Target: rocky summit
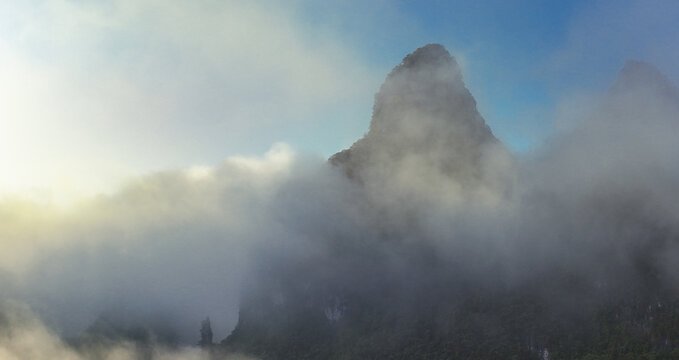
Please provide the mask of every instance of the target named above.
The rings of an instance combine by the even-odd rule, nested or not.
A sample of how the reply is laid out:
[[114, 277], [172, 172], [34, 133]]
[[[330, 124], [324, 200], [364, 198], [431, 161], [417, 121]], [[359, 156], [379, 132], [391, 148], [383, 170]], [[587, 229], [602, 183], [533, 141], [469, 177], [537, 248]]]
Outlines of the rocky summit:
[[459, 65], [443, 46], [436, 44], [429, 44], [418, 49], [405, 57], [401, 63], [391, 71], [375, 97], [372, 119], [368, 133], [349, 148], [338, 153], [330, 158], [331, 163], [342, 166], [350, 177], [363, 177], [368, 172], [376, 172], [387, 177], [397, 171], [411, 159], [415, 159], [430, 171], [438, 171], [462, 183], [472, 183], [482, 176], [479, 164], [482, 160], [485, 145], [498, 142], [477, 109], [476, 102], [464, 83]]

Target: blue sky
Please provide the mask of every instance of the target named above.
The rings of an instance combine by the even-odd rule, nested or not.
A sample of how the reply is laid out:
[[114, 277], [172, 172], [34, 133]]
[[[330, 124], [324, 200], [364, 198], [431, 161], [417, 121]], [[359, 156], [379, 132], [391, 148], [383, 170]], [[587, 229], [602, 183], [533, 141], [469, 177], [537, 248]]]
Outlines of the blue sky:
[[426, 6], [414, 1], [403, 1], [398, 4], [401, 12], [411, 18], [417, 28], [416, 35], [405, 44], [398, 37], [388, 39], [393, 50], [386, 50], [393, 56], [410, 51], [406, 46], [415, 47], [422, 43], [437, 42], [444, 44], [455, 54], [464, 57], [466, 81], [482, 107], [482, 111], [494, 130], [508, 145], [517, 150], [526, 150], [532, 147], [550, 126], [544, 123], [547, 119], [532, 119], [528, 121], [522, 119], [529, 113], [536, 114], [552, 106], [554, 100], [540, 77], [539, 70], [555, 48], [564, 42], [568, 29], [568, 21], [582, 2], [521, 1], [517, 2], [497, 1], [482, 1], [463, 4], [435, 0]]
[[[329, 11], [326, 6], [308, 4], [305, 15], [314, 24], [332, 23], [349, 41], [360, 49], [360, 54], [377, 67], [385, 69], [396, 64], [401, 57], [417, 47], [430, 42], [442, 43], [464, 63], [466, 83], [479, 103], [479, 107], [496, 134], [516, 152], [525, 152], [534, 149], [554, 130], [553, 122], [557, 105], [561, 98], [577, 92], [604, 91], [628, 58], [653, 62], [675, 80], [677, 55], [674, 41], [679, 35], [678, 4], [667, 1], [502, 1], [488, 0], [469, 2], [441, 1], [401, 1], [339, 6]], [[355, 14], [370, 13], [370, 20]]]
[[575, 100], [606, 90], [627, 58], [651, 61], [677, 83], [678, 76], [679, 3], [670, 0], [570, 1], [322, 1], [202, 1], [118, 0], [87, 1], [65, 0], [0, 1], [0, 163], [0, 194], [26, 192], [48, 197], [63, 192], [96, 194], [134, 176], [166, 169], [216, 165], [228, 156], [264, 154], [277, 141], [289, 144], [296, 152], [325, 158], [361, 137], [369, 125], [373, 97], [387, 73], [407, 54], [423, 44], [437, 42], [445, 45], [463, 67], [465, 81], [478, 102], [479, 109], [497, 136], [518, 154], [532, 151], [572, 113]]

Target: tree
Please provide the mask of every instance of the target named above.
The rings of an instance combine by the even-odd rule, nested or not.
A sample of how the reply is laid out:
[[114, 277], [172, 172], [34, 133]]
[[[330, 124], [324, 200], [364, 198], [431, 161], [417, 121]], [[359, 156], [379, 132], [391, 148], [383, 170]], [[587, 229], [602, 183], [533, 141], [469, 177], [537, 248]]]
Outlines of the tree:
[[201, 337], [198, 345], [202, 347], [209, 347], [213, 345], [213, 333], [212, 331], [209, 317], [205, 317], [207, 318], [201, 322], [200, 335]]

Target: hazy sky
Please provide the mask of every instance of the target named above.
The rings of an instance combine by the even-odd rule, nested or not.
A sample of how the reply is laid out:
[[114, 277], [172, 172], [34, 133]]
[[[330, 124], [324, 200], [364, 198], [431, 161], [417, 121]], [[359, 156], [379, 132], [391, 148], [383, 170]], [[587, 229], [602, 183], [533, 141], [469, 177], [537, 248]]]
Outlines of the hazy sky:
[[679, 36], [679, 5], [673, 1], [476, 1], [467, 3], [443, 1], [276, 1], [242, 2], [236, 1], [84, 0], [22, 1], [0, 0], [0, 194], [60, 204], [88, 195], [112, 191], [127, 178], [159, 170], [216, 165], [230, 155], [261, 155], [277, 142], [287, 143], [297, 152], [326, 156], [348, 146], [368, 129], [373, 98], [384, 76], [406, 54], [425, 43], [438, 42], [446, 46], [462, 65], [466, 83], [477, 100], [481, 112], [498, 137], [516, 151], [529, 151], [551, 133], [558, 101], [572, 93], [606, 88], [627, 58], [652, 61], [676, 83], [679, 53], [673, 43]]

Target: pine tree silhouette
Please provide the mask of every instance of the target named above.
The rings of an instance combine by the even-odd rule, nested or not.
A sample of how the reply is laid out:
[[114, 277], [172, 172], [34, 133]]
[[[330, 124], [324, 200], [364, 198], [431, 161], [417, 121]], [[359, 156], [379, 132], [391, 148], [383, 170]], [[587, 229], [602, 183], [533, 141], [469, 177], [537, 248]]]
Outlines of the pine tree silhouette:
[[201, 322], [200, 335], [201, 337], [198, 345], [202, 347], [208, 347], [213, 345], [213, 334], [209, 317], [205, 317], [207, 318]]

